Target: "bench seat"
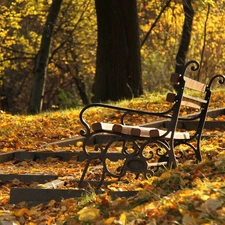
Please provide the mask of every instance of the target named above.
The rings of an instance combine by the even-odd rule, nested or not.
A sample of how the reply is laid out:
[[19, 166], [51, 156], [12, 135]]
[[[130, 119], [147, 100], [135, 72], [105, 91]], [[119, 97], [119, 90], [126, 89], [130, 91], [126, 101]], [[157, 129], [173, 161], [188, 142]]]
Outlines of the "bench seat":
[[[149, 138], [147, 137], [156, 138], [164, 135], [166, 136], [162, 138], [169, 139], [171, 138], [171, 132], [168, 133], [167, 131], [156, 128], [150, 128], [137, 126], [133, 126], [117, 124], [113, 124], [107, 123], [100, 122], [92, 124], [92, 128], [93, 130], [98, 132], [99, 131], [112, 132], [124, 134], [141, 137], [144, 137]], [[186, 139], [184, 140], [190, 139], [190, 135], [189, 132], [174, 132], [174, 139]]]

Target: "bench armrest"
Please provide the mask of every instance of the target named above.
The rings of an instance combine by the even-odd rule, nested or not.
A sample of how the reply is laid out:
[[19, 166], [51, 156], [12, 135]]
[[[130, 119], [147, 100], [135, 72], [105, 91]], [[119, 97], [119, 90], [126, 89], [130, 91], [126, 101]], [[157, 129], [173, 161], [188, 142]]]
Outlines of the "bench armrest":
[[107, 104], [99, 103], [94, 103], [86, 106], [82, 109], [79, 115], [80, 121], [85, 128], [86, 131], [83, 130], [80, 132], [82, 136], [90, 133], [90, 126], [86, 120], [85, 121], [84, 115], [90, 108], [94, 108], [96, 107], [110, 109], [117, 111], [121, 111], [122, 113], [120, 118], [120, 122], [121, 124], [125, 124], [125, 119], [127, 115], [135, 114], [153, 116], [165, 118], [171, 118], [171, 117], [168, 113], [172, 110], [168, 110], [164, 112], [152, 112], [139, 110], [126, 108], [127, 107], [121, 107]]

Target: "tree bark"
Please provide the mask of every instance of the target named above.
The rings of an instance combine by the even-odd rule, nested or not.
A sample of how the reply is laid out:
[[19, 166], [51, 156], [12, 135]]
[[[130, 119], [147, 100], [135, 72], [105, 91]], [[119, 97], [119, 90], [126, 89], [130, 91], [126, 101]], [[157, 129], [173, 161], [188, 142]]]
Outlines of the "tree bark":
[[116, 101], [120, 99], [136, 97], [143, 93], [142, 84], [141, 71], [140, 48], [138, 26], [138, 22], [136, 0], [95, 0], [96, 11], [97, 15], [98, 31], [97, 62], [96, 60], [96, 73], [92, 91], [93, 95], [92, 102], [98, 102], [110, 100]]
[[183, 6], [185, 15], [185, 19], [184, 21], [182, 35], [178, 52], [176, 56], [176, 63], [175, 72], [178, 73], [182, 73], [185, 63], [186, 58], [186, 54], [187, 54], [191, 38], [192, 26], [192, 24], [194, 16], [194, 11], [192, 5], [192, 0], [183, 0]]
[[38, 113], [43, 110], [42, 109], [44, 97], [46, 79], [47, 77], [47, 68], [49, 60], [49, 52], [50, 50], [53, 33], [57, 18], [60, 11], [61, 4], [63, 0], [53, 0], [51, 6], [50, 6], [48, 15], [44, 27], [40, 48], [36, 58], [36, 63], [34, 73], [34, 81], [31, 95], [30, 104], [28, 109], [28, 113], [35, 114], [33, 113]]

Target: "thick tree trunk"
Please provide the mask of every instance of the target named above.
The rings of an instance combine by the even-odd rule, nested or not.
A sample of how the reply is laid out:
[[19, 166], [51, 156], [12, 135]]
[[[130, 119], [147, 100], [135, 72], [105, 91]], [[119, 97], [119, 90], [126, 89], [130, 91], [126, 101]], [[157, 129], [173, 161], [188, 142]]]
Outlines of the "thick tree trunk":
[[28, 109], [28, 113], [37, 113], [41, 111], [42, 110], [43, 100], [44, 100], [45, 84], [47, 76], [47, 69], [49, 58], [49, 54], [51, 43], [51, 41], [56, 21], [60, 10], [61, 4], [63, 0], [53, 0], [51, 5], [49, 9], [49, 13], [44, 27], [41, 43], [39, 53], [38, 51], [36, 62], [34, 74], [34, 81], [32, 89], [30, 104]]
[[185, 15], [185, 19], [184, 21], [182, 35], [178, 52], [176, 58], [176, 65], [175, 72], [178, 73], [182, 73], [185, 63], [186, 58], [186, 54], [187, 54], [191, 38], [192, 26], [193, 19], [194, 15], [194, 11], [191, 2], [192, 4], [192, 0], [183, 0], [183, 6]]
[[93, 101], [96, 102], [111, 100], [115, 101], [120, 99], [136, 97], [143, 93], [142, 85], [141, 72], [140, 47], [138, 28], [138, 22], [136, 0], [95, 0], [96, 8], [98, 27], [98, 44], [97, 51], [96, 74], [93, 89]]

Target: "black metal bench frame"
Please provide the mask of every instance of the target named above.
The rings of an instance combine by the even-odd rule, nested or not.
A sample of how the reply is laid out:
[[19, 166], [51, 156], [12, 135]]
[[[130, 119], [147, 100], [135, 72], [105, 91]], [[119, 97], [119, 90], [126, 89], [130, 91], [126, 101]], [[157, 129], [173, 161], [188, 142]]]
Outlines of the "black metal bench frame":
[[[85, 129], [81, 131], [81, 135], [85, 137], [83, 145], [83, 150], [87, 157], [86, 164], [79, 182], [79, 187], [83, 186], [91, 162], [96, 159], [100, 159], [102, 166], [102, 174], [97, 188], [100, 188], [107, 176], [115, 178], [119, 180], [129, 171], [136, 174], [136, 178], [142, 173], [146, 178], [148, 174], [153, 175], [156, 170], [160, 167], [166, 166], [170, 168], [175, 168], [178, 164], [178, 159], [183, 156], [181, 151], [175, 151], [175, 148], [180, 145], [187, 145], [193, 150], [196, 157], [197, 162], [202, 161], [201, 150], [201, 137], [206, 117], [211, 95], [211, 86], [214, 80], [218, 78], [219, 83], [222, 84], [225, 82], [225, 76], [220, 74], [213, 76], [208, 84], [201, 83], [185, 76], [188, 68], [192, 71], [198, 71], [200, 67], [197, 61], [191, 59], [185, 66], [182, 74], [173, 73], [171, 76], [171, 81], [176, 87], [176, 93], [169, 93], [166, 100], [172, 104], [170, 109], [164, 112], [151, 112], [125, 108], [106, 104], [95, 103], [85, 106], [80, 113], [80, 120]], [[114, 112], [122, 111], [121, 120], [119, 124], [111, 124], [100, 122], [89, 125], [85, 118], [85, 114], [91, 107], [99, 107], [105, 109], [111, 109], [116, 111]], [[169, 120], [169, 127], [165, 130], [154, 128], [143, 127], [143, 125], [135, 126], [127, 125], [125, 123], [127, 116], [133, 114], [155, 116]], [[109, 149], [117, 143], [121, 143], [121, 159], [124, 160], [117, 169], [112, 172], [107, 164]], [[199, 121], [194, 134], [190, 135], [188, 131], [177, 131], [177, 127], [178, 121]], [[104, 145], [97, 143], [93, 148], [96, 153], [91, 153], [88, 149], [91, 140], [98, 135], [105, 135], [108, 134], [109, 138], [108, 142]], [[188, 117], [179, 117], [181, 105], [195, 108], [200, 111], [194, 116]], [[189, 96], [184, 93], [186, 88], [195, 90], [204, 94], [203, 99]], [[194, 140], [196, 144], [192, 144]]]

